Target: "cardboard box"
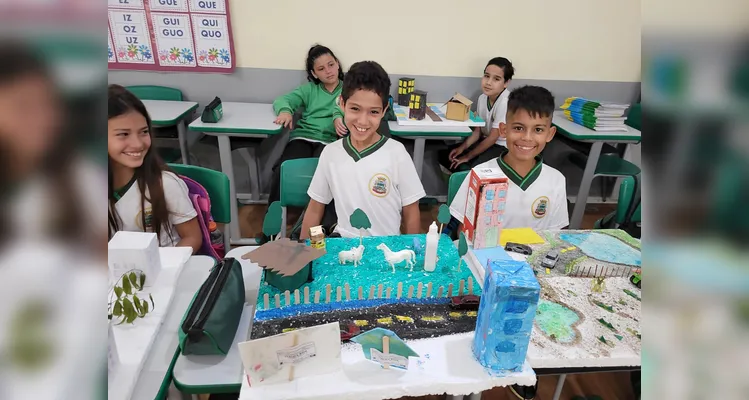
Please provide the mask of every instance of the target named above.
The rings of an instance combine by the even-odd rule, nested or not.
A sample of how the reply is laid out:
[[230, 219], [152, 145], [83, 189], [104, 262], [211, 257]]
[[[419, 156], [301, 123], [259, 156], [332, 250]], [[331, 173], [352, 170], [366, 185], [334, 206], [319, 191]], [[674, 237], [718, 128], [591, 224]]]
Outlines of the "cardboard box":
[[321, 225], [319, 226], [315, 226], [310, 228], [310, 243], [311, 247], [312, 247], [324, 250], [326, 249], [325, 235]]
[[472, 245], [474, 249], [490, 248], [499, 246], [502, 226], [502, 219], [505, 208], [509, 180], [499, 168], [473, 168], [468, 177], [468, 188], [463, 225], [463, 231], [467, 239]]
[[465, 121], [469, 119], [470, 113], [470, 108], [472, 104], [472, 101], [464, 96], [458, 93], [456, 93], [451, 99], [446, 102], [446, 106], [447, 105], [445, 114], [446, 118], [450, 120], [461, 121]]
[[156, 234], [151, 232], [139, 232], [117, 231], [108, 244], [108, 263], [111, 282], [115, 282], [125, 273], [134, 269], [140, 269], [146, 276], [145, 287], [151, 286], [156, 280], [161, 268], [161, 263], [159, 251], [159, 243]]
[[415, 90], [410, 93], [409, 106], [409, 119], [423, 120], [426, 116], [427, 104], [427, 92], [419, 90]]

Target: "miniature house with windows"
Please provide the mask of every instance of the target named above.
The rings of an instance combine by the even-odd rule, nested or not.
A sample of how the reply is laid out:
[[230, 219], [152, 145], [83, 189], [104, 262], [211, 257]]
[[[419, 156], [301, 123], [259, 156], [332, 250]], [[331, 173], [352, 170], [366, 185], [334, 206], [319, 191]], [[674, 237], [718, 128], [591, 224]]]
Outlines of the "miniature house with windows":
[[264, 269], [263, 281], [281, 291], [294, 291], [306, 283], [312, 281], [312, 262], [326, 254], [325, 250], [308, 246], [286, 238], [268, 242], [253, 251], [247, 253], [241, 257], [257, 264]]
[[399, 79], [398, 90], [398, 104], [404, 107], [409, 107], [410, 95], [414, 90], [415, 88], [415, 78], [409, 78], [405, 77]]
[[422, 120], [426, 117], [427, 103], [427, 92], [418, 90], [414, 90], [414, 91], [410, 93], [409, 106], [410, 109], [409, 114], [410, 119]]
[[508, 373], [521, 371], [525, 360], [540, 294], [540, 286], [530, 265], [525, 261], [502, 260], [500, 261], [490, 261], [487, 266], [472, 348], [475, 357], [487, 370], [491, 375], [504, 375]]
[[446, 102], [447, 107], [445, 113], [446, 118], [450, 120], [461, 121], [465, 121], [469, 119], [470, 113], [470, 108], [472, 104], [472, 101], [466, 97], [458, 93], [456, 93], [451, 99]]

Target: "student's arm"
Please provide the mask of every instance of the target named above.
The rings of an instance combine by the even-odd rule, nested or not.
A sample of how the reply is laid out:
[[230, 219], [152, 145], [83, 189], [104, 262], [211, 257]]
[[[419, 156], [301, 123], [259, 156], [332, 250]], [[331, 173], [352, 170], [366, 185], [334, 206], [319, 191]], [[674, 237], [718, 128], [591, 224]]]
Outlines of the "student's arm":
[[416, 234], [420, 233], [420, 220], [419, 201], [410, 204], [403, 207], [402, 214], [404, 229], [404, 234]]
[[315, 226], [320, 225], [325, 209], [325, 204], [316, 201], [311, 198], [305, 213], [302, 224], [302, 230], [300, 235], [300, 239], [309, 239], [309, 229]]
[[464, 163], [465, 162], [474, 158], [481, 154], [488, 149], [494, 145], [499, 137], [499, 128], [493, 128], [488, 136], [481, 140], [481, 142], [473, 149], [462, 157], [460, 159], [465, 159]]
[[186, 222], [176, 225], [175, 228], [181, 239], [175, 246], [178, 247], [191, 247], [193, 255], [194, 254], [199, 251], [202, 244], [202, 234], [199, 223], [198, 218], [194, 218]]
[[300, 86], [293, 91], [285, 95], [278, 97], [273, 103], [273, 109], [277, 116], [275, 123], [284, 125], [286, 127], [293, 128], [291, 127], [294, 112], [301, 106], [305, 104], [309, 94], [310, 88], [309, 84], [305, 84]]
[[474, 128], [470, 136], [464, 140], [464, 142], [450, 153], [449, 158], [452, 161], [456, 160], [462, 155], [465, 150], [476, 142], [480, 137], [480, 127], [474, 127]]

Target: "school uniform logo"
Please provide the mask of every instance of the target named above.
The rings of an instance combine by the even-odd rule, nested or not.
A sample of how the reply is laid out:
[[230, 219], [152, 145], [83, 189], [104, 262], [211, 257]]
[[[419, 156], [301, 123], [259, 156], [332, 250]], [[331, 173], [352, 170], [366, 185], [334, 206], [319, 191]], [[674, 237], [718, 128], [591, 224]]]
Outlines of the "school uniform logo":
[[370, 180], [369, 185], [370, 192], [375, 196], [380, 197], [384, 197], [388, 194], [390, 187], [390, 180], [388, 176], [382, 173], [378, 173], [373, 176]]
[[144, 232], [153, 232], [152, 221], [152, 211], [150, 207], [145, 210], [145, 225], [146, 223], [145, 229], [142, 225], [141, 220], [141, 215], [142, 211], [138, 212], [135, 217], [135, 222], [136, 226]]
[[533, 203], [531, 209], [533, 216], [538, 219], [543, 218], [547, 213], [549, 206], [549, 197], [543, 196], [536, 199]]

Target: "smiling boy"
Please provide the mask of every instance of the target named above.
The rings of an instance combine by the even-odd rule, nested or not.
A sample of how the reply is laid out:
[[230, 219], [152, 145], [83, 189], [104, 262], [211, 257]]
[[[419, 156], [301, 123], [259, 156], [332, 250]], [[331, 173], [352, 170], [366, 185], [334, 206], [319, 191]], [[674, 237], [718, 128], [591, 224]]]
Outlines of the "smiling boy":
[[309, 235], [309, 228], [319, 224], [323, 216], [325, 205], [334, 200], [336, 214], [340, 218], [334, 231], [345, 237], [358, 237], [361, 233], [350, 225], [349, 216], [358, 208], [362, 209], [371, 221], [371, 228], [366, 230], [365, 236], [382, 236], [399, 235], [401, 231], [401, 214], [405, 233], [410, 235], [420, 231], [420, 217], [418, 201], [426, 195], [411, 158], [402, 144], [379, 134], [377, 130], [388, 107], [388, 97], [391, 85], [388, 75], [377, 62], [365, 61], [353, 64], [345, 76], [341, 96], [341, 106], [344, 111], [344, 121], [350, 132], [347, 136], [326, 146], [322, 152], [308, 192], [310, 202], [304, 216], [300, 238], [305, 240]]
[[[540, 153], [553, 138], [557, 128], [551, 125], [554, 108], [554, 97], [547, 89], [536, 86], [525, 86], [515, 90], [509, 95], [506, 122], [500, 124], [500, 136], [506, 140], [507, 149], [499, 157], [474, 167], [500, 169], [510, 181], [502, 227], [509, 228], [528, 227], [541, 230], [550, 230], [561, 229], [569, 225], [566, 195], [566, 181], [564, 175], [548, 165], [544, 165]], [[465, 211], [468, 182], [467, 178], [462, 184], [450, 206], [451, 216], [462, 222]]]

